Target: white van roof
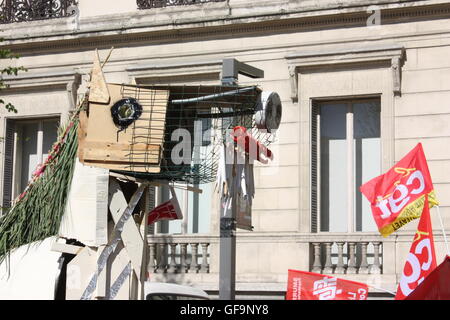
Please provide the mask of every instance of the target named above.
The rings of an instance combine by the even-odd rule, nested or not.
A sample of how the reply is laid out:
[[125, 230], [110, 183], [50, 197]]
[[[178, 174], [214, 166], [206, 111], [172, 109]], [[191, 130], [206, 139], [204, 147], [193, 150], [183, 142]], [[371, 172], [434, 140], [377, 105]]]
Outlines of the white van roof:
[[198, 288], [176, 284], [171, 283], [153, 282], [147, 281], [144, 285], [145, 298], [150, 294], [155, 295], [161, 294], [162, 295], [175, 295], [196, 297], [205, 299], [209, 299], [208, 294], [204, 291]]

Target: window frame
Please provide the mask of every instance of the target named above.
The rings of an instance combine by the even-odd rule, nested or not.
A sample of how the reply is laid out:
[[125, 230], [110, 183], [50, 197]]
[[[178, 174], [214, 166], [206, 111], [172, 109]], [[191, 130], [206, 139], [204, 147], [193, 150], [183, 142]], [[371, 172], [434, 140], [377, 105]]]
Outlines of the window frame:
[[[346, 184], [347, 192], [346, 204], [347, 210], [347, 230], [339, 233], [355, 233], [374, 232], [370, 231], [356, 230], [356, 224], [357, 214], [355, 206], [356, 189], [355, 186], [354, 138], [354, 110], [353, 106], [358, 103], [364, 103], [377, 102], [380, 107], [380, 151], [380, 169], [382, 166], [382, 134], [381, 129], [382, 111], [382, 100], [380, 95], [369, 95], [365, 97], [340, 97], [332, 98], [312, 99], [312, 109], [317, 111], [311, 111], [311, 123], [316, 125], [311, 125], [311, 211], [316, 217], [311, 217], [316, 225], [313, 229], [315, 228], [317, 233], [328, 233], [331, 231], [322, 231], [321, 224], [321, 219], [322, 215], [321, 208], [321, 184], [322, 178], [321, 171], [321, 126], [320, 115], [321, 117], [320, 107], [326, 104], [341, 104], [347, 106], [346, 119], [346, 130], [347, 164]], [[317, 141], [312, 141], [314, 136]], [[314, 115], [318, 118], [313, 119]], [[315, 128], [316, 133], [312, 132]], [[312, 181], [315, 177], [316, 182]], [[314, 191], [316, 194], [314, 198]]]
[[[45, 160], [43, 157], [45, 152], [50, 150], [43, 151], [43, 134], [44, 136], [43, 127], [44, 121], [58, 121], [58, 127], [61, 123], [61, 114], [49, 114], [47, 115], [29, 116], [5, 118], [5, 132], [11, 131], [12, 136], [8, 137], [5, 133], [5, 139], [12, 138], [12, 145], [11, 150], [7, 150], [5, 145], [4, 151], [4, 163], [3, 174], [4, 178], [11, 174], [11, 182], [3, 181], [3, 192], [4, 196], [3, 201], [3, 207], [8, 207], [8, 202], [10, 203], [20, 195], [23, 191], [21, 187], [22, 161], [22, 150], [18, 139], [20, 132], [19, 126], [35, 123], [38, 123], [38, 134], [36, 138], [38, 156], [41, 164]], [[11, 163], [7, 164], [5, 160], [7, 158], [11, 158]], [[9, 190], [5, 190], [8, 186]], [[7, 193], [6, 197], [11, 199], [4, 198]]]

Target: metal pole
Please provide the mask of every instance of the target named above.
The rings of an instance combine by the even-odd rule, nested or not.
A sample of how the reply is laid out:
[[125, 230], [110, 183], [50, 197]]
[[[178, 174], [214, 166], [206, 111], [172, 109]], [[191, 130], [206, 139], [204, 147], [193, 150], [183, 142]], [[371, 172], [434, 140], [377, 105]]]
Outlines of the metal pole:
[[[236, 287], [236, 225], [237, 211], [237, 189], [233, 186], [232, 202], [232, 206], [231, 210], [222, 210], [222, 203], [220, 203], [220, 256], [219, 283], [219, 299], [224, 300], [235, 300]], [[265, 73], [261, 70], [240, 62], [235, 59], [224, 59], [222, 73], [222, 85], [229, 86], [237, 86], [238, 82], [238, 73], [253, 78], [263, 78]], [[234, 186], [234, 180], [238, 178], [236, 171], [236, 152], [234, 150], [232, 174], [233, 179], [232, 183]], [[223, 110], [226, 112], [232, 110]], [[227, 166], [232, 164], [226, 164]]]
[[[236, 259], [236, 216], [237, 218], [236, 209], [236, 191], [233, 186], [232, 202], [232, 206], [231, 210], [224, 209], [223, 214], [221, 214], [220, 223], [220, 258], [219, 281], [219, 300], [234, 300], [235, 298]], [[234, 151], [232, 174], [234, 180], [236, 173], [236, 151]]]
[[234, 218], [230, 217], [222, 217], [220, 223], [221, 230], [220, 231], [220, 266], [219, 295], [219, 299], [224, 300], [235, 300], [235, 285], [236, 263], [236, 244], [235, 229], [236, 222]]
[[440, 211], [440, 207], [438, 206], [436, 206], [438, 213], [439, 218], [441, 227], [442, 229], [444, 240], [446, 247], [447, 251], [447, 255], [450, 255], [450, 251], [448, 241], [446, 235], [445, 228]]

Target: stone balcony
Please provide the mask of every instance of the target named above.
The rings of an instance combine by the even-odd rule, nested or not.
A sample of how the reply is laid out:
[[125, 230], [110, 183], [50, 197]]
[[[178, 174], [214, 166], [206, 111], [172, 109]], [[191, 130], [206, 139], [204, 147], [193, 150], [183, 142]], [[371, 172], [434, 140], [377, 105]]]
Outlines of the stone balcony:
[[[395, 239], [384, 239], [377, 234], [356, 233], [352, 234], [338, 233], [303, 234], [296, 233], [282, 234], [265, 234], [244, 232], [237, 235], [237, 261], [236, 290], [244, 292], [265, 292], [281, 299], [286, 287], [287, 269], [294, 269], [334, 275], [341, 278], [362, 282], [395, 292], [397, 279], [394, 260], [396, 259]], [[149, 247], [148, 273], [151, 281], [165, 281], [197, 286], [214, 294], [218, 292], [219, 276], [219, 236], [213, 235], [152, 235], [148, 237]], [[375, 289], [370, 289], [374, 293], [381, 293]]]

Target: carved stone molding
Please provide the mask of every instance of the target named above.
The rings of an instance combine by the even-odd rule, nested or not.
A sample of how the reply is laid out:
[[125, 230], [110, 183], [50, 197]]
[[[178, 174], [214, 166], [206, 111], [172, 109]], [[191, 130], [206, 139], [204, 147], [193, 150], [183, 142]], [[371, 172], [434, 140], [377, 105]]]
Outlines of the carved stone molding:
[[212, 60], [208, 61], [189, 61], [174, 63], [170, 63], [166, 62], [162, 63], [147, 64], [143, 64], [131, 66], [126, 69], [129, 75], [130, 80], [138, 84], [164, 84], [177, 82], [194, 81], [217, 81], [221, 79], [222, 64], [223, 60]]
[[[288, 10], [283, 12], [266, 10], [256, 11], [254, 15], [240, 15], [236, 12], [247, 12], [249, 8], [243, 8], [225, 1], [209, 3], [201, 13], [188, 10], [189, 6], [176, 6], [171, 9], [179, 8], [181, 12], [171, 13], [169, 8], [161, 8], [153, 10], [139, 10], [132, 14], [98, 16], [94, 19], [80, 19], [78, 27], [76, 22], [69, 24], [53, 19], [42, 21], [38, 24], [30, 24], [28, 28], [22, 28], [28, 24], [14, 25], [5, 25], [0, 34], [5, 40], [2, 45], [7, 45], [16, 53], [23, 54], [28, 52], [63, 51], [75, 48], [93, 49], [101, 47], [120, 46], [155, 43], [160, 43], [232, 36], [237, 35], [254, 35], [258, 32], [274, 34], [295, 31], [295, 32], [317, 30], [328, 28], [334, 29], [367, 26], [368, 14], [365, 7], [357, 8], [346, 8], [325, 10], [292, 12]], [[397, 4], [385, 7], [380, 5], [383, 25], [405, 21], [409, 22], [446, 17], [450, 17], [450, 3], [440, 3], [431, 5], [413, 5]], [[138, 25], [133, 23], [124, 27], [124, 21], [139, 21]], [[174, 16], [170, 19], [160, 10], [165, 10]], [[41, 31], [44, 24], [51, 33]], [[83, 37], [78, 33], [83, 32]]]
[[289, 54], [285, 57], [288, 63], [289, 72], [291, 84], [291, 97], [294, 102], [298, 101], [299, 89], [299, 79], [303, 73], [320, 70], [329, 71], [335, 69], [342, 69], [354, 67], [355, 65], [363, 67], [379, 66], [382, 65], [391, 69], [393, 81], [393, 95], [401, 95], [401, 86], [402, 76], [401, 78], [402, 67], [406, 59], [406, 52], [404, 47], [399, 45], [379, 45], [377, 46], [355, 47], [341, 47], [327, 48], [323, 50], [298, 52]]
[[227, 0], [138, 0], [136, 1], [138, 9], [148, 9], [165, 7], [170, 6], [178, 6], [189, 5], [200, 4], [210, 2], [222, 2]]
[[54, 89], [64, 89], [67, 91], [69, 102], [69, 106], [70, 110], [75, 109], [77, 102], [77, 92], [82, 82], [82, 75], [74, 71], [62, 71], [64, 72], [42, 73], [24, 73], [17, 76], [5, 76], [3, 79], [5, 83], [9, 85], [9, 88], [5, 89], [5, 92], [19, 92], [32, 89], [41, 90], [39, 89], [46, 90], [49, 88]]

